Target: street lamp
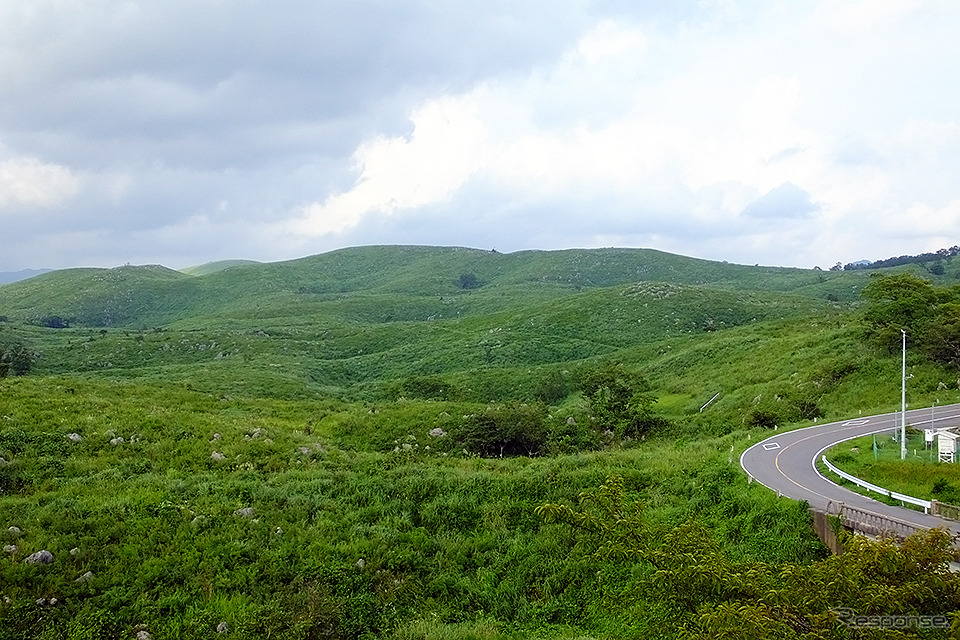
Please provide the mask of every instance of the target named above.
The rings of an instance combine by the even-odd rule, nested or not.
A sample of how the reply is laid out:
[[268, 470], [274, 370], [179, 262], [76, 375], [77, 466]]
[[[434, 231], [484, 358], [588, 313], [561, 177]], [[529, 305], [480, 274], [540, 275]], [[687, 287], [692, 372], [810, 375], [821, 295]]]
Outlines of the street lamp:
[[905, 460], [906, 456], [906, 441], [905, 422], [906, 400], [906, 332], [903, 328], [902, 331], [902, 395], [901, 418], [901, 460]]

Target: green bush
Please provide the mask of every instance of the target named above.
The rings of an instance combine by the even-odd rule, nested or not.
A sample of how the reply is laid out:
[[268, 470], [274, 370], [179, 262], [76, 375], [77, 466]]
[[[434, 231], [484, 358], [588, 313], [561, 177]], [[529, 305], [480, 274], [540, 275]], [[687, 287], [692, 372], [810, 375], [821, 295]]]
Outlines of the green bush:
[[955, 505], [960, 505], [960, 489], [944, 477], [939, 477], [934, 480], [932, 490], [932, 494], [940, 501]]
[[548, 414], [546, 407], [541, 403], [510, 403], [489, 406], [478, 413], [466, 416], [463, 423], [456, 433], [456, 442], [470, 453], [485, 457], [536, 456], [543, 453], [549, 437], [549, 431], [545, 422]]
[[657, 429], [666, 427], [669, 421], [653, 414], [653, 405], [656, 399], [650, 391], [650, 385], [640, 373], [628, 369], [619, 363], [612, 362], [588, 368], [581, 373], [580, 384], [582, 392], [588, 403], [598, 429], [608, 429], [621, 438], [637, 438]]
[[831, 456], [832, 462], [838, 465], [848, 463], [853, 461], [854, 459], [853, 455], [848, 451], [839, 451]]
[[433, 400], [456, 400], [461, 394], [455, 385], [438, 376], [414, 376], [400, 382], [398, 395], [410, 398]]
[[781, 416], [777, 413], [768, 409], [753, 409], [748, 416], [747, 422], [748, 426], [757, 428], [772, 429], [778, 426], [781, 421]]

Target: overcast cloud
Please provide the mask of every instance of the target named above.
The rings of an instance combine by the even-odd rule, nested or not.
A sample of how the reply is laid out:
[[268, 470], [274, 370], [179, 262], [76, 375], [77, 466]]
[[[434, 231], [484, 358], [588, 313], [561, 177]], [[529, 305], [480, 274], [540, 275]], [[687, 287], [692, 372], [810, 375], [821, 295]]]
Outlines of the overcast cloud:
[[578, 0], [461, 2], [361, 0], [331, 1], [35, 0], [0, 3], [0, 271], [29, 268], [159, 263], [176, 268], [222, 259], [282, 260], [362, 244], [459, 245], [505, 251], [608, 246], [645, 247], [730, 262], [812, 267], [935, 250], [960, 243], [960, 5], [950, 0], [666, 0], [644, 3]]

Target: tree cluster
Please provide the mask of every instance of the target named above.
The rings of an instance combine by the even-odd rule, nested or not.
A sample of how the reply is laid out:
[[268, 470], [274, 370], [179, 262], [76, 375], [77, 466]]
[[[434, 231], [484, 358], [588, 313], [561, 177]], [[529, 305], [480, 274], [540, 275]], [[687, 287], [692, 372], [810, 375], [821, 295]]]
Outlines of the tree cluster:
[[960, 287], [935, 287], [928, 281], [911, 274], [903, 273], [876, 277], [863, 289], [862, 296], [866, 302], [864, 313], [868, 335], [881, 348], [894, 352], [902, 347], [902, 331], [906, 331], [909, 343], [919, 347], [932, 359], [943, 364], [960, 366]]
[[628, 369], [619, 363], [608, 363], [587, 371], [581, 379], [580, 387], [589, 407], [592, 416], [599, 428], [611, 431], [621, 438], [634, 438], [642, 436], [656, 428], [665, 425], [665, 420], [653, 413], [653, 405], [656, 398], [651, 392], [650, 385], [640, 373]]
[[6, 377], [11, 375], [16, 376], [20, 376], [27, 375], [30, 371], [34, 355], [28, 348], [21, 344], [4, 345], [0, 344], [0, 378]]
[[[576, 383], [584, 401], [585, 419], [577, 420], [570, 416], [552, 416], [542, 398], [532, 402], [515, 402], [492, 404], [473, 414], [466, 416], [455, 436], [457, 445], [472, 454], [486, 457], [534, 456], [596, 449], [605, 441], [637, 439], [660, 427], [667, 426], [667, 421], [653, 412], [655, 399], [649, 384], [641, 374], [615, 362], [589, 366], [578, 374]], [[406, 380], [404, 384], [408, 387], [416, 383], [421, 398], [429, 392], [438, 399], [444, 399], [445, 388], [432, 377]], [[568, 383], [563, 376], [552, 376], [544, 383], [557, 388], [552, 396], [568, 393]]]
[[68, 328], [72, 325], [70, 319], [55, 315], [54, 315], [44, 317], [39, 320], [39, 324], [44, 327], [58, 329]]
[[943, 260], [949, 260], [960, 254], [960, 246], [955, 246], [944, 248], [937, 251], [913, 255], [904, 255], [871, 262], [842, 264], [838, 263], [831, 270], [853, 270], [876, 269], [914, 264], [924, 265], [931, 263], [927, 269], [934, 275], [944, 275]]
[[512, 403], [490, 406], [476, 414], [466, 416], [465, 422], [457, 437], [458, 444], [471, 453], [484, 457], [536, 456], [540, 454], [546, 445], [549, 434], [546, 424], [547, 412], [546, 406], [539, 402], [530, 404], [524, 403]]

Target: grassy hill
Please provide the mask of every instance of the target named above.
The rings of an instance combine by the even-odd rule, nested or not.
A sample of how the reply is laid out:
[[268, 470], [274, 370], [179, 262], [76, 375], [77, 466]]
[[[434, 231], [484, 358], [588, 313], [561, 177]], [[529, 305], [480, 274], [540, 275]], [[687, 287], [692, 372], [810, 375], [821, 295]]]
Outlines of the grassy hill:
[[176, 309], [165, 310], [174, 300], [193, 295], [191, 278], [164, 266], [146, 266], [127, 266], [110, 269], [83, 268], [54, 271], [23, 281], [0, 287], [1, 305], [8, 319], [39, 325], [46, 324], [50, 318], [59, 318], [66, 323], [90, 326], [106, 326], [127, 325], [144, 318], [175, 318]]
[[[430, 299], [478, 292], [460, 312], [485, 312], [512, 307], [519, 301], [531, 303], [557, 298], [584, 290], [640, 282], [662, 282], [738, 290], [800, 293], [813, 298], [853, 301], [868, 276], [862, 273], [822, 272], [794, 269], [750, 267], [685, 258], [650, 250], [617, 249], [544, 252], [531, 251], [508, 254], [457, 248], [404, 247], [366, 247], [342, 250], [291, 261], [266, 264], [246, 264], [210, 270], [202, 269], [194, 276], [155, 266], [108, 269], [77, 269], [54, 272], [23, 282], [0, 287], [0, 311], [12, 319], [31, 322], [54, 315], [84, 326], [149, 327], [168, 324], [176, 319], [223, 315], [270, 316], [287, 315], [286, 304], [315, 308], [328, 301], [362, 293], [390, 306], [392, 296], [402, 296], [405, 310], [413, 302], [425, 305]], [[439, 304], [425, 309], [443, 310]]]
[[[703, 261], [646, 250], [580, 250], [507, 254], [458, 248], [361, 247], [281, 263], [218, 265], [187, 274], [156, 266], [58, 271], [0, 288], [0, 352], [31, 353], [30, 375], [0, 379], [0, 530], [8, 550], [0, 559], [0, 638], [126, 638], [145, 628], [156, 638], [208, 638], [225, 622], [227, 638], [363, 638], [675, 637], [683, 628], [698, 638], [699, 605], [679, 603], [650, 564], [594, 555], [576, 532], [536, 517], [544, 502], [576, 504], [579, 495], [617, 473], [651, 525], [671, 528], [691, 520], [709, 529], [720, 551], [738, 562], [814, 564], [826, 553], [808, 529], [806, 511], [746, 482], [735, 463], [738, 453], [774, 425], [791, 426], [896, 406], [899, 401], [899, 359], [879, 353], [864, 341], [855, 305], [869, 274], [755, 267]], [[646, 377], [659, 421], [639, 438], [607, 427], [583, 391], [585, 379], [612, 362]], [[478, 432], [522, 428], [541, 438], [534, 456], [488, 458], [468, 448]], [[911, 403], [920, 406], [957, 375], [911, 354]], [[24, 564], [28, 555], [45, 548], [57, 559], [50, 565]]]
[[0, 272], [0, 285], [7, 284], [30, 278], [51, 271], [48, 269], [27, 269], [13, 272]]
[[[644, 372], [664, 397], [659, 405], [680, 423], [730, 429], [762, 409], [787, 421], [862, 409], [863, 399], [839, 399], [850, 385], [840, 382], [862, 375], [861, 392], [887, 405], [884, 393], [870, 393], [877, 355], [859, 339], [859, 327], [853, 309], [869, 273], [753, 267], [697, 260], [650, 250], [621, 249], [517, 252], [510, 254], [459, 248], [407, 247], [359, 247], [280, 263], [231, 265], [196, 277], [156, 266], [58, 271], [0, 288], [0, 315], [7, 318], [0, 340], [26, 345], [37, 355], [32, 368], [36, 375], [68, 374], [127, 380], [179, 381], [207, 392], [282, 398], [330, 398], [342, 401], [393, 402], [399, 397], [421, 397], [424, 377], [445, 388], [443, 397], [479, 403], [542, 400], [552, 404], [575, 398], [578, 372], [598, 361], [621, 361]], [[708, 416], [690, 412], [718, 392], [722, 395]], [[68, 319], [70, 328], [52, 329], [41, 325], [51, 317]], [[951, 375], [937, 369], [926, 376], [934, 387]]]
[[256, 261], [244, 260], [225, 260], [223, 261], [218, 261], [181, 269], [180, 271], [188, 275], [197, 276], [206, 275], [234, 267], [262, 264]]

